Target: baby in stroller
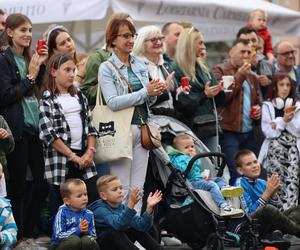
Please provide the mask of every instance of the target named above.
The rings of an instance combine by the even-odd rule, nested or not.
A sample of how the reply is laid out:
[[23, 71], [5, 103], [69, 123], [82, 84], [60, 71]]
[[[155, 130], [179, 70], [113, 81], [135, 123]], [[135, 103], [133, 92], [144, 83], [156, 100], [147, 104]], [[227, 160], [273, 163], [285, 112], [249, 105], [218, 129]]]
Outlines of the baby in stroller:
[[[206, 170], [202, 171], [202, 164], [199, 158], [194, 164], [190, 171], [186, 177], [190, 181], [193, 188], [208, 191], [210, 192], [212, 198], [217, 205], [220, 209], [220, 216], [243, 216], [244, 212], [240, 209], [232, 207], [224, 198], [236, 197], [242, 195], [243, 191], [243, 188], [239, 186], [235, 187], [227, 185], [226, 181], [220, 177], [210, 178]], [[169, 146], [167, 147], [167, 151], [171, 162], [173, 166], [182, 172], [185, 171], [191, 159], [196, 155], [196, 151], [195, 146], [193, 139], [190, 135], [186, 134], [182, 134], [176, 136], [173, 141], [173, 147]]]

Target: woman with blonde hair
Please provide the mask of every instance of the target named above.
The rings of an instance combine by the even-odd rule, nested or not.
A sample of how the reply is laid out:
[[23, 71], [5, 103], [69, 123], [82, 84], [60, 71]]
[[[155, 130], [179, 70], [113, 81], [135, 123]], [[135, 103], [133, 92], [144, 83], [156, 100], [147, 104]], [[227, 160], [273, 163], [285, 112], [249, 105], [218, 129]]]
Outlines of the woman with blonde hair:
[[203, 34], [193, 27], [182, 30], [178, 40], [175, 58], [175, 62], [178, 67], [175, 68], [175, 76], [179, 82], [183, 77], [188, 77], [191, 88], [189, 94], [183, 92], [178, 95], [178, 100], [175, 105], [176, 109], [183, 113], [182, 121], [189, 126], [211, 151], [216, 152], [218, 149], [217, 131], [216, 126], [210, 126], [210, 130], [203, 130], [203, 123], [209, 120], [216, 120], [217, 118], [215, 103], [218, 105], [226, 99], [223, 91], [223, 87], [219, 85], [214, 76], [203, 62], [201, 55], [206, 48], [204, 42]]

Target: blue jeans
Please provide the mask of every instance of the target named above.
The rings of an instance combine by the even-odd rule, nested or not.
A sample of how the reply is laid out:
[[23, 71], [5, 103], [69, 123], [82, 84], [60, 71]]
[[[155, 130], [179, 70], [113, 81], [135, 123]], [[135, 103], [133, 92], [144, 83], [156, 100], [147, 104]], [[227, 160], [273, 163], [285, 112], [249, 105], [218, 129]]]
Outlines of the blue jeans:
[[236, 179], [240, 176], [237, 171], [236, 168], [235, 155], [242, 149], [248, 149], [254, 152], [256, 151], [256, 141], [254, 137], [253, 131], [245, 133], [234, 132], [223, 130], [223, 132], [220, 137], [220, 143], [222, 151], [226, 156], [227, 158], [227, 164], [229, 169], [230, 175], [230, 179], [229, 184], [233, 185]]
[[219, 207], [223, 207], [227, 205], [228, 205], [223, 196], [220, 190], [220, 188], [221, 188], [227, 185], [226, 181], [224, 179], [217, 177], [210, 180], [201, 179], [193, 182], [191, 182], [193, 188], [208, 191], [210, 192], [212, 197], [214, 201], [218, 206]]

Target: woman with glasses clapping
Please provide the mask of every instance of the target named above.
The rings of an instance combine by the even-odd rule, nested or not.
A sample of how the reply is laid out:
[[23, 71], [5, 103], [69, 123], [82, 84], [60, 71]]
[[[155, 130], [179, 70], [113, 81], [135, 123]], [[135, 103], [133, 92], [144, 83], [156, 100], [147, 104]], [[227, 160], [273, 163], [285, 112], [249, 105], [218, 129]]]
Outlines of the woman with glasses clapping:
[[[125, 190], [128, 191], [129, 187], [136, 187], [141, 190], [143, 189], [148, 161], [148, 150], [144, 149], [140, 142], [140, 131], [141, 119], [146, 122], [148, 118], [148, 108], [151, 103], [155, 102], [157, 96], [161, 95], [165, 89], [165, 84], [158, 80], [153, 80], [149, 82], [147, 67], [144, 62], [131, 54], [133, 49], [136, 32], [135, 28], [131, 22], [125, 19], [115, 19], [108, 26], [106, 32], [106, 45], [112, 48], [112, 55], [108, 60], [100, 65], [98, 78], [100, 83], [102, 93], [106, 103], [109, 108], [114, 111], [122, 110], [131, 107], [135, 107], [132, 117], [128, 117], [131, 121], [131, 127], [133, 138], [133, 151], [132, 160], [128, 159], [124, 159], [109, 163], [111, 174], [119, 177]], [[140, 212], [142, 203], [141, 200], [135, 210]]]
[[174, 82], [173, 75], [173, 69], [170, 64], [163, 59], [164, 47], [163, 43], [164, 41], [164, 37], [161, 32], [161, 31], [157, 26], [149, 25], [150, 26], [145, 26], [140, 29], [136, 40], [134, 46], [133, 50], [134, 54], [142, 59], [146, 63], [149, 73], [149, 80], [158, 79], [166, 83], [166, 88], [162, 95], [159, 95], [155, 103], [151, 106], [151, 110], [154, 114], [159, 115], [168, 115], [179, 119], [181, 114], [174, 109], [173, 101], [173, 97], [175, 97], [175, 90], [178, 84]]

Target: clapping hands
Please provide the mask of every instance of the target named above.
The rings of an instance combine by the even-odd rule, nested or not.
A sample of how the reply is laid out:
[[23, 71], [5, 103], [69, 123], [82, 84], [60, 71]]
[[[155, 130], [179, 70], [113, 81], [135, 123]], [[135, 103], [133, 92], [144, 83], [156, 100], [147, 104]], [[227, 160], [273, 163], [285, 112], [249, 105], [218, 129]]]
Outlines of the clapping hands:
[[89, 225], [87, 220], [81, 220], [79, 226], [80, 229], [83, 234], [87, 233], [88, 231], [88, 227]]
[[157, 190], [153, 193], [151, 192], [148, 197], [147, 200], [147, 206], [146, 210], [148, 214], [152, 214], [154, 206], [159, 203], [162, 199], [162, 192], [159, 190]]

